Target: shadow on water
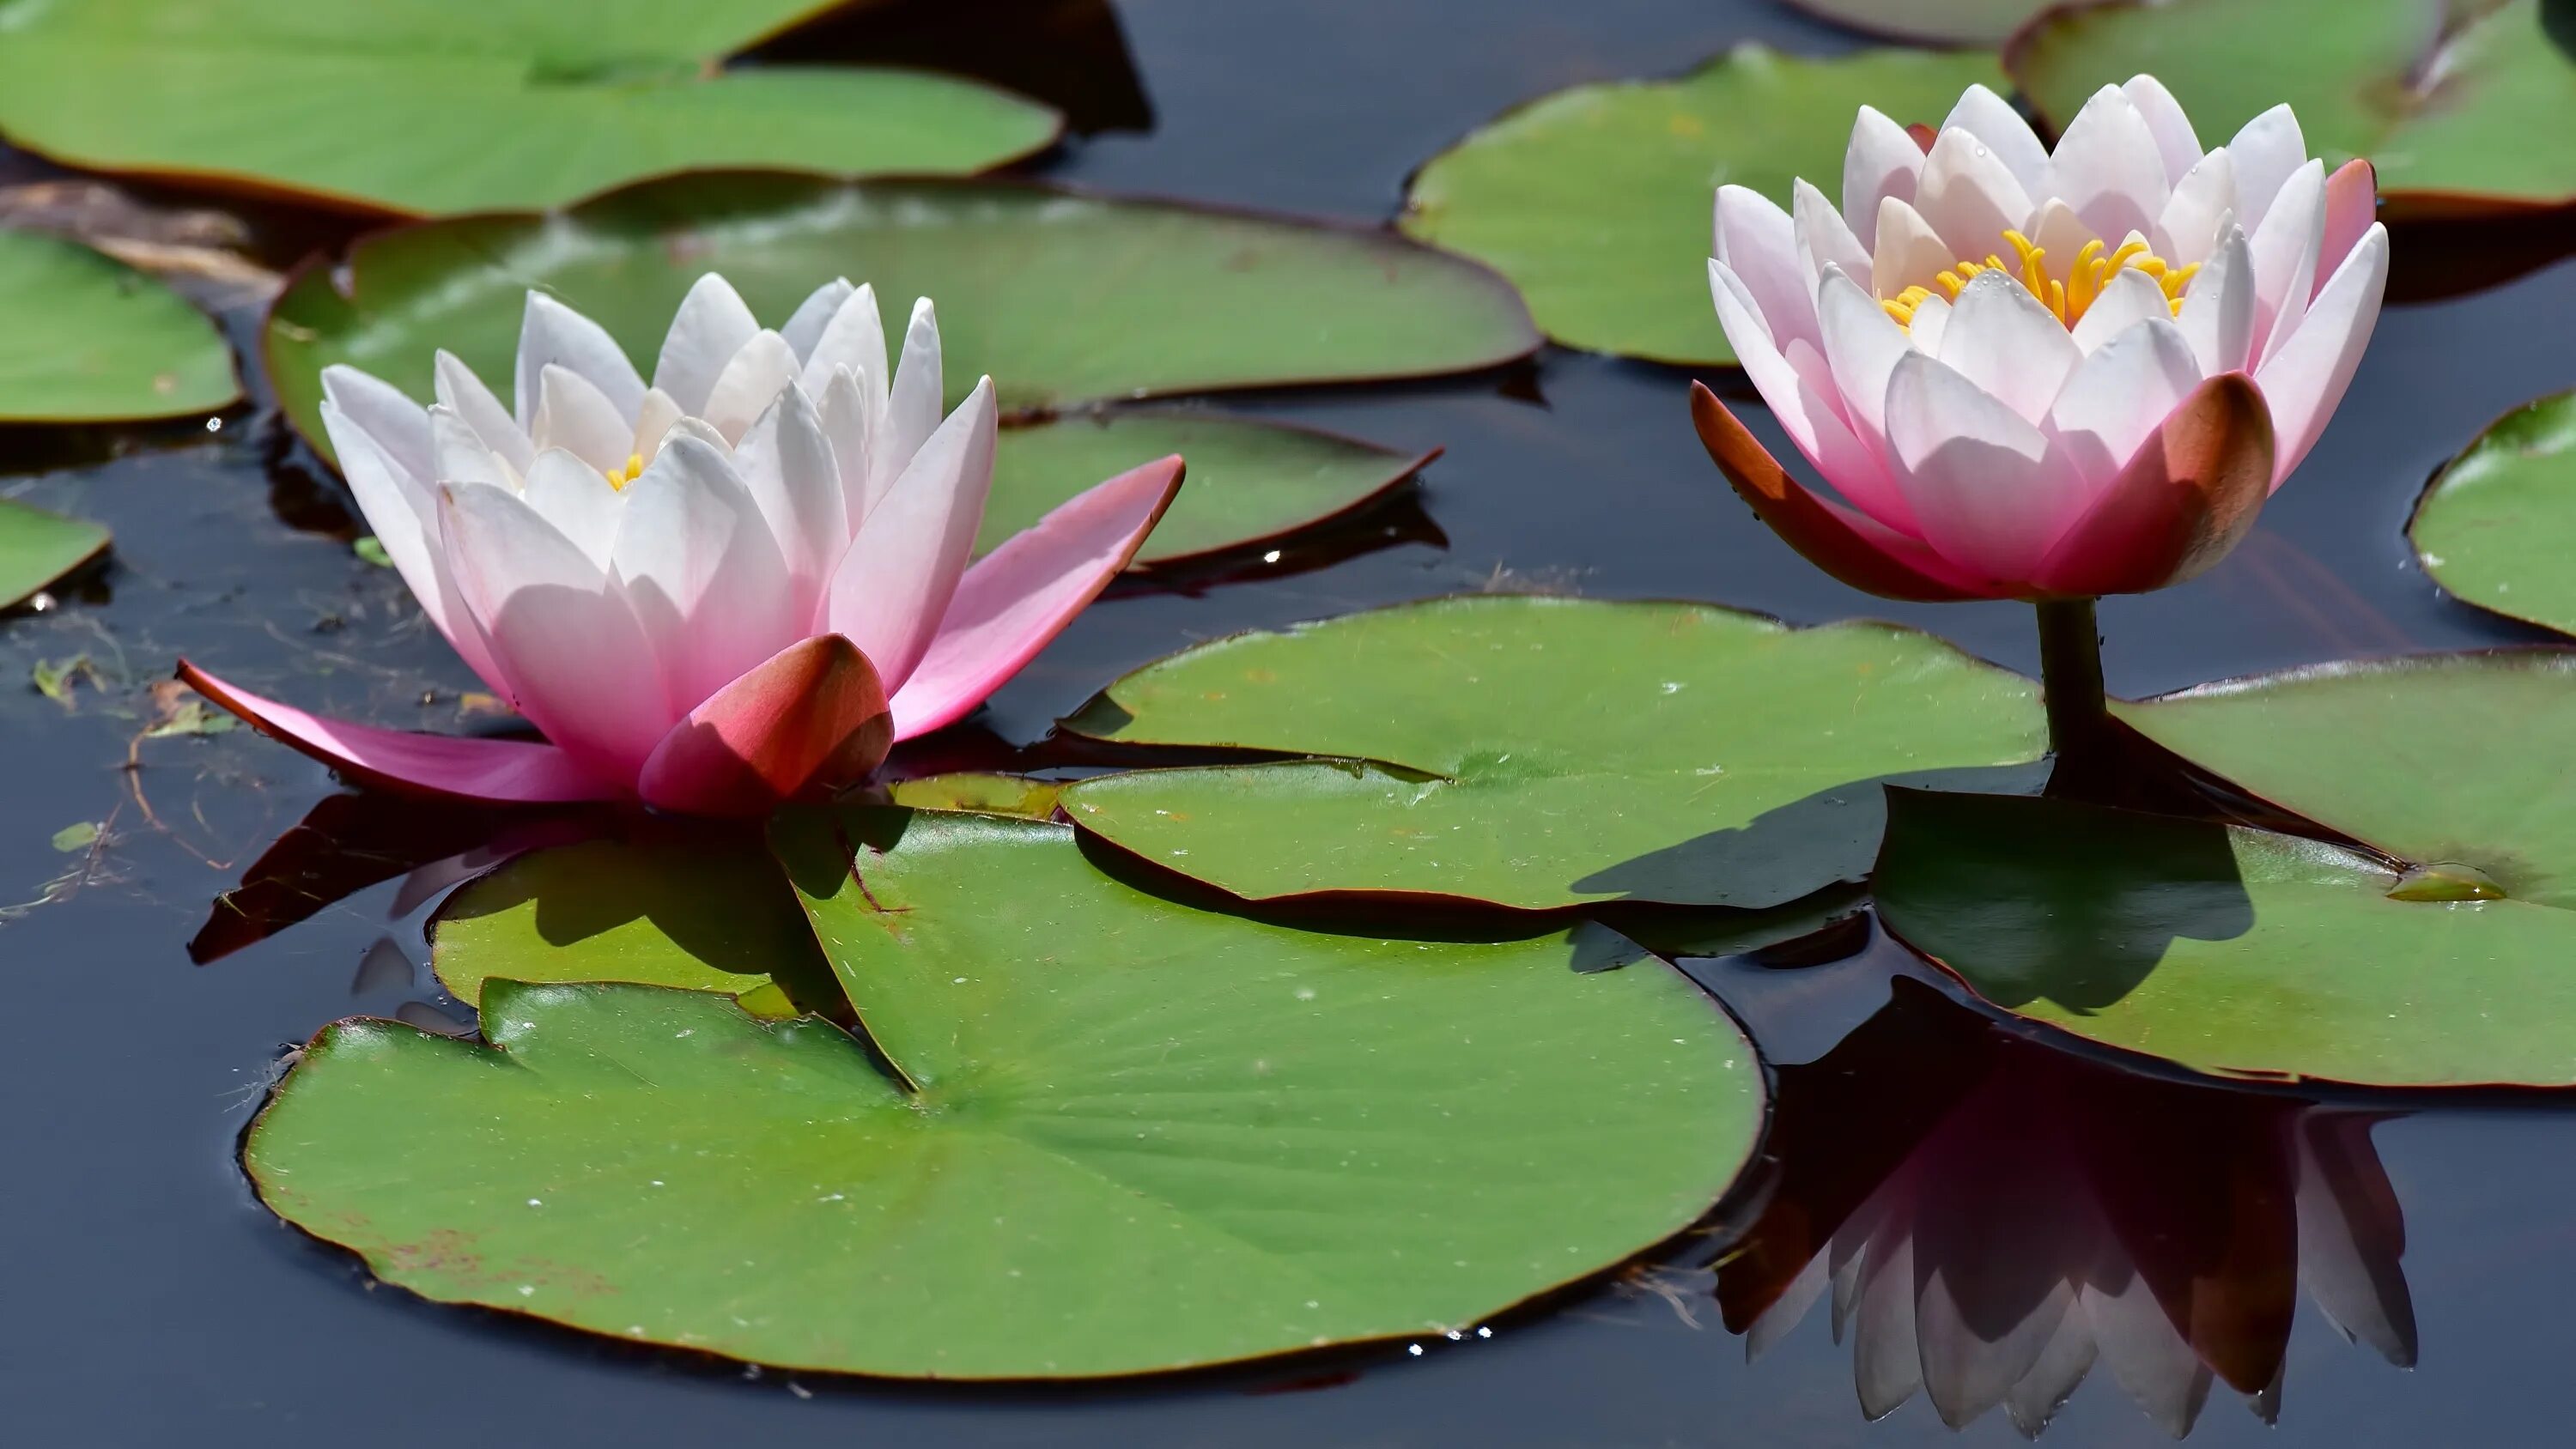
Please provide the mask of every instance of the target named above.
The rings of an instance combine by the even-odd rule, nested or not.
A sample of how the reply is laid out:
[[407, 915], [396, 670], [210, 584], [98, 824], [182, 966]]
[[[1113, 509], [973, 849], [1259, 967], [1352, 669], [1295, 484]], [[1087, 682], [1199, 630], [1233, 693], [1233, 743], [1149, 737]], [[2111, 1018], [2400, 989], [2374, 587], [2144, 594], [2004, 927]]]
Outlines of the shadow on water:
[[2225, 1384], [2267, 1423], [2279, 1412], [2288, 1340], [2300, 1292], [2341, 1334], [2405, 1368], [2418, 1352], [2401, 1207], [2372, 1142], [2372, 1128], [2400, 1114], [2329, 1107], [2284, 1093], [2242, 1091], [2149, 1078], [2007, 1034], [1918, 980], [1897, 978], [1884, 1005], [1819, 1058], [1777, 1069], [1771, 1193], [1759, 1218], [1715, 1270], [1724, 1321], [1759, 1359], [1822, 1303], [1835, 1342], [1849, 1343], [1860, 1412], [1875, 1420], [1920, 1393], [1953, 1429], [2000, 1407], [2023, 1434], [2035, 1436], [2099, 1368], [2169, 1434], [2190, 1433], [2215, 1385]]
[[1154, 111], [1110, 0], [987, 0], [967, 7], [948, 0], [864, 0], [836, 6], [745, 54], [750, 63], [832, 62], [910, 67], [967, 76], [1046, 102], [1063, 112], [1069, 129], [1080, 134], [1153, 129]]

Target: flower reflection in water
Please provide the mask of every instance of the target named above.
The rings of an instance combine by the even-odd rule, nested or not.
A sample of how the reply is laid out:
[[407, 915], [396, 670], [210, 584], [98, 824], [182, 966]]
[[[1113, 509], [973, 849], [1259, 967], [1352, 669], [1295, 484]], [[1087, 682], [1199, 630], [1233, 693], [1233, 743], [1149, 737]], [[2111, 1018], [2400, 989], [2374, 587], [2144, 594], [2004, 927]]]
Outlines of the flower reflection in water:
[[2176, 1438], [2189, 1433], [2216, 1382], [2237, 1390], [2266, 1422], [2279, 1412], [2284, 1355], [2299, 1292], [2339, 1331], [2402, 1367], [2415, 1361], [2413, 1310], [2401, 1267], [2403, 1214], [2370, 1140], [2372, 1126], [2397, 1114], [2329, 1108], [2299, 1097], [2146, 1078], [2002, 1033], [1918, 981], [1897, 979], [1893, 1001], [1817, 1062], [1782, 1068], [1774, 1140], [1780, 1176], [1757, 1224], [1717, 1270], [1725, 1321], [1757, 1357], [1824, 1303], [1836, 1342], [1850, 1343], [1861, 1410], [1875, 1420], [1922, 1392], [1945, 1423], [1959, 1428], [2000, 1405], [2021, 1432], [2034, 1437], [2098, 1365]]

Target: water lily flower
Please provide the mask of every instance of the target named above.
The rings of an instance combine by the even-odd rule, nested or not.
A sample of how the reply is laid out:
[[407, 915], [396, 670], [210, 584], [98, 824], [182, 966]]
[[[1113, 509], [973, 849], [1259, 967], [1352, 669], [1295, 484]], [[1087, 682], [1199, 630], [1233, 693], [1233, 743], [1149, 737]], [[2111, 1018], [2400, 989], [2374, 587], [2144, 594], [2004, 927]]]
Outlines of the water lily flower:
[[543, 293], [529, 293], [508, 406], [455, 356], [437, 354], [434, 405], [424, 408], [391, 384], [343, 365], [325, 369], [323, 419], [359, 508], [429, 618], [488, 686], [542, 732], [545, 742], [427, 735], [324, 719], [242, 691], [182, 662], [181, 678], [255, 726], [364, 783], [494, 801], [635, 800], [682, 813], [741, 814], [857, 783], [894, 744], [963, 717], [1053, 638], [1128, 562], [1178, 489], [1182, 460], [1170, 457], [1103, 482], [979, 559], [970, 558], [993, 475], [997, 408], [989, 377], [944, 419], [940, 339], [931, 302], [917, 302], [892, 369], [874, 292], [840, 279], [816, 291], [777, 330], [764, 329], [730, 284], [708, 274], [679, 306], [649, 384], [603, 327]]
[[2096, 92], [2050, 151], [2000, 96], [1973, 85], [1929, 139], [1864, 106], [1851, 135], [1838, 202], [1802, 179], [1788, 210], [1740, 186], [1719, 190], [1710, 276], [1718, 318], [1747, 375], [1793, 443], [1842, 498], [1828, 501], [1792, 480], [1709, 390], [1694, 387], [1693, 415], [1709, 451], [1759, 515], [1803, 556], [1850, 585], [1899, 600], [2074, 599], [2159, 588], [2208, 569], [2248, 532], [2263, 502], [2304, 458], [2347, 388], [2377, 318], [2388, 271], [2388, 234], [2373, 218], [2375, 177], [2362, 160], [2327, 174], [2286, 105], [2256, 116], [2224, 146], [2205, 151], [2175, 97], [2150, 76]]

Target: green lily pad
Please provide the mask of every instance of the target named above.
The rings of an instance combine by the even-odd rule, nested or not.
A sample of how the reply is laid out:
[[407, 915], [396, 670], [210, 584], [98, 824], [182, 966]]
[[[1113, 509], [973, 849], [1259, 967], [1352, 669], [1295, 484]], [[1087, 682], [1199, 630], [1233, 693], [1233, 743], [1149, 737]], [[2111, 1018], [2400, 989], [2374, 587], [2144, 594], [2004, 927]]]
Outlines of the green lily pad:
[[637, 983], [747, 997], [753, 1010], [774, 1002], [771, 1014], [795, 1014], [784, 1002], [796, 995], [833, 1015], [846, 1011], [807, 923], [773, 858], [748, 841], [596, 840], [524, 853], [459, 888], [439, 909], [432, 925], [432, 969], [442, 985], [461, 1002], [481, 1006], [488, 981]]
[[1762, 1110], [1759, 1071], [1733, 1023], [1676, 973], [1651, 961], [1596, 975], [1567, 970], [1563, 936], [1484, 944], [1330, 936], [1195, 911], [1135, 891], [1091, 868], [1064, 827], [965, 815], [803, 811], [781, 818], [773, 836], [874, 1036], [911, 1091], [838, 1031], [810, 1020], [765, 1026], [713, 995], [636, 986], [486, 984], [483, 1046], [363, 1020], [326, 1029], [250, 1132], [244, 1156], [264, 1201], [303, 1229], [359, 1251], [379, 1276], [428, 1297], [541, 1316], [604, 1334], [805, 1369], [944, 1378], [1061, 1378], [1150, 1371], [1459, 1327], [1615, 1263], [1689, 1225], [1724, 1191], [1753, 1148]]
[[1151, 410], [1120, 410], [1068, 417], [1000, 433], [992, 495], [978, 539], [978, 550], [995, 547], [1055, 507], [1104, 479], [1172, 453], [1184, 456], [1189, 480], [1131, 565], [1147, 569], [1249, 547], [1358, 511], [1414, 475], [1438, 455], [1409, 453], [1313, 429], [1200, 412]]
[[2545, 18], [2543, 0], [2431, 4], [2424, 0], [2170, 0], [2152, 5], [2129, 3], [2059, 7], [2016, 36], [2005, 58], [2022, 90], [2046, 117], [2063, 126], [2094, 91], [2143, 71], [2158, 75], [2182, 102], [2204, 143], [2221, 142], [2256, 115], [2283, 101], [2293, 106], [2311, 153], [2335, 162], [2368, 156], [2392, 212], [2436, 213], [2555, 206], [2576, 198], [2576, 60]]
[[1872, 35], [1917, 42], [1990, 46], [2000, 43], [2053, 0], [1787, 0], [1795, 8]]
[[1068, 819], [1137, 855], [1248, 899], [1323, 894], [1432, 896], [1541, 910], [1612, 899], [1766, 908], [1865, 872], [1879, 836], [1881, 778], [2028, 765], [2046, 750], [2036, 685], [1911, 630], [1867, 622], [1801, 629], [1709, 605], [1478, 595], [1404, 605], [1200, 645], [1126, 676], [1064, 726], [1078, 734], [1139, 744], [1243, 748], [1334, 759], [1133, 771], [1076, 782], [1061, 797]]
[[907, 807], [1017, 816], [1042, 820], [1052, 816], [1063, 782], [996, 773], [958, 772], [897, 781], [886, 790], [892, 804]]
[[99, 557], [111, 542], [108, 530], [91, 522], [65, 517], [0, 497], [0, 611], [12, 608]]
[[2497, 420], [2433, 479], [2409, 524], [2409, 535], [2426, 570], [2447, 592], [2484, 609], [2576, 634], [2576, 572], [2564, 567], [2571, 547], [2576, 545], [2576, 390], [2539, 399]]
[[723, 272], [762, 319], [782, 322], [818, 282], [840, 275], [873, 283], [894, 318], [919, 294], [936, 299], [952, 401], [991, 373], [1005, 409], [1044, 410], [1088, 401], [1261, 385], [1426, 375], [1492, 366], [1528, 353], [1539, 341], [1511, 287], [1482, 268], [1385, 234], [1155, 201], [1122, 200], [1018, 182], [914, 180], [868, 183], [748, 173], [671, 178], [608, 194], [559, 214], [453, 218], [376, 233], [352, 249], [345, 294], [329, 269], [307, 268], [275, 303], [266, 328], [267, 367], [290, 419], [319, 448], [320, 369], [350, 362], [428, 399], [434, 349], [450, 349], [487, 377], [509, 377], [528, 288], [543, 287], [602, 323], [648, 371], [682, 296], [704, 271]]
[[2351, 662], [2202, 687], [2139, 704], [2115, 705], [2118, 716], [2159, 744], [2294, 814], [2318, 822], [2404, 862], [2467, 868], [2517, 900], [2576, 909], [2576, 816], [2562, 808], [2563, 782], [2576, 767], [2576, 654], [2546, 649]]
[[1682, 364], [1733, 362], [1708, 296], [1714, 194], [1721, 184], [1742, 184], [1786, 206], [1798, 176], [1838, 197], [1843, 159], [1858, 108], [1868, 103], [1904, 122], [1939, 122], [1970, 83], [2006, 84], [1992, 55], [1879, 50], [1822, 60], [1793, 58], [1747, 44], [1676, 80], [1592, 83], [1561, 91], [1512, 111], [1426, 163], [1413, 180], [1401, 226], [1409, 234], [1486, 262], [1518, 284], [1542, 330], [1564, 345]]
[[1934, 795], [1892, 790], [1886, 843], [1873, 883], [1885, 926], [1999, 1006], [2087, 1038], [2212, 1075], [2410, 1086], [2576, 1084], [2576, 977], [2565, 964], [2576, 943], [2576, 915], [2561, 906], [2520, 899], [2431, 901], [2394, 898], [2400, 875], [2357, 852], [2284, 835], [2044, 799]]
[[0, 338], [0, 422], [78, 422], [183, 416], [223, 408], [241, 396], [229, 347], [214, 322], [157, 279], [76, 242], [31, 232], [0, 229], [0, 306], [11, 322]]
[[972, 172], [1040, 151], [1056, 140], [1061, 118], [1051, 109], [975, 82], [919, 71], [786, 65], [725, 69], [723, 58], [826, 8], [808, 0], [707, 0], [641, 14], [612, 0], [504, 0], [467, 6], [315, 0], [9, 0], [0, 6], [0, 127], [14, 144], [74, 165], [304, 195], [361, 208], [426, 213], [556, 205], [648, 174], [720, 166], [807, 166], [847, 172]]

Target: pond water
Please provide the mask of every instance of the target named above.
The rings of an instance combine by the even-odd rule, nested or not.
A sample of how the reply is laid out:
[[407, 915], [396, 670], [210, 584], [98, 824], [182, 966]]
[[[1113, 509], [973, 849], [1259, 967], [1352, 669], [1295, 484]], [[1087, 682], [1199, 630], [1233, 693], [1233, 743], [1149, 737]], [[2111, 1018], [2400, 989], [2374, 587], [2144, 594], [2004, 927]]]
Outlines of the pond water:
[[[937, 1389], [764, 1375], [411, 1300], [269, 1216], [244, 1184], [235, 1145], [280, 1050], [332, 1017], [431, 1002], [420, 904], [379, 883], [202, 967], [189, 950], [215, 896], [336, 786], [320, 768], [243, 732], [140, 740], [125, 688], [73, 690], [71, 708], [13, 684], [0, 691], [0, 907], [54, 895], [0, 924], [0, 1054], [11, 1079], [0, 1127], [0, 1422], [10, 1443], [264, 1445], [325, 1433], [376, 1443], [1344, 1445], [2005, 1444], [2015, 1431], [1999, 1411], [1954, 1436], [1922, 1393], [1870, 1424], [1853, 1384], [1874, 1353], [1865, 1323], [1835, 1342], [1829, 1305], [1767, 1321], [1750, 1362], [1744, 1322], [1894, 1172], [1906, 1174], [1966, 1317], [2020, 1314], [2102, 1236], [2107, 1182], [2128, 1252], [2195, 1287], [2211, 1356], [2241, 1378], [2279, 1364], [2268, 1429], [2224, 1382], [2210, 1390], [2194, 1443], [2345, 1446], [2560, 1443], [2566, 1302], [2576, 1291], [2576, 1114], [2509, 1097], [2324, 1102], [2151, 1083], [2034, 1050], [1923, 990], [1892, 946], [1845, 938], [1827, 964], [1695, 963], [1761, 1042], [1782, 1093], [1767, 1162], [1704, 1234], [1650, 1267], [1491, 1324], [1491, 1335], [1101, 1389]], [[1427, 595], [1489, 588], [1708, 599], [1804, 621], [1894, 616], [2025, 671], [2037, 665], [2028, 610], [2012, 605], [1897, 607], [1847, 591], [1796, 559], [1726, 490], [1684, 420], [1685, 372], [1553, 350], [1499, 378], [1244, 399], [1241, 407], [1410, 448], [1446, 447], [1413, 498], [1269, 565], [1181, 586], [1121, 586], [994, 699], [979, 728], [925, 743], [914, 760], [1002, 765], [1116, 673], [1198, 639]], [[1410, 167], [1504, 107], [1580, 80], [1676, 71], [1740, 39], [1822, 53], [1853, 42], [1777, 7], [1745, 0], [1229, 0], [1126, 0], [1117, 8], [1154, 124], [1077, 141], [1033, 169], [1063, 180], [1379, 222], [1394, 210]], [[108, 677], [159, 678], [181, 650], [220, 673], [300, 672], [303, 703], [341, 713], [471, 683], [389, 573], [354, 558], [330, 482], [298, 463], [271, 417], [249, 412], [142, 433], [0, 436], [5, 493], [107, 521], [117, 561], [54, 609], [0, 627], [0, 675], [84, 654]], [[2127, 696], [2330, 657], [2525, 642], [2542, 636], [2442, 599], [2409, 558], [2400, 529], [2427, 474], [2499, 412], [2576, 380], [2576, 265], [2560, 263], [2456, 299], [2391, 307], [2334, 426], [2246, 546], [2196, 584], [2103, 607], [2109, 685]], [[2381, 1325], [2351, 1343], [2301, 1290], [2283, 1353], [2265, 1348], [2301, 1266], [2279, 1228], [2291, 1157], [2333, 1143], [2366, 1213]], [[2166, 1440], [2105, 1361], [2050, 1426], [2052, 1442], [2105, 1446]], [[2445, 281], [2398, 235], [2398, 292], [2423, 295]], [[106, 821], [110, 849], [58, 852], [56, 829]], [[375, 812], [392, 840], [439, 822]]]

